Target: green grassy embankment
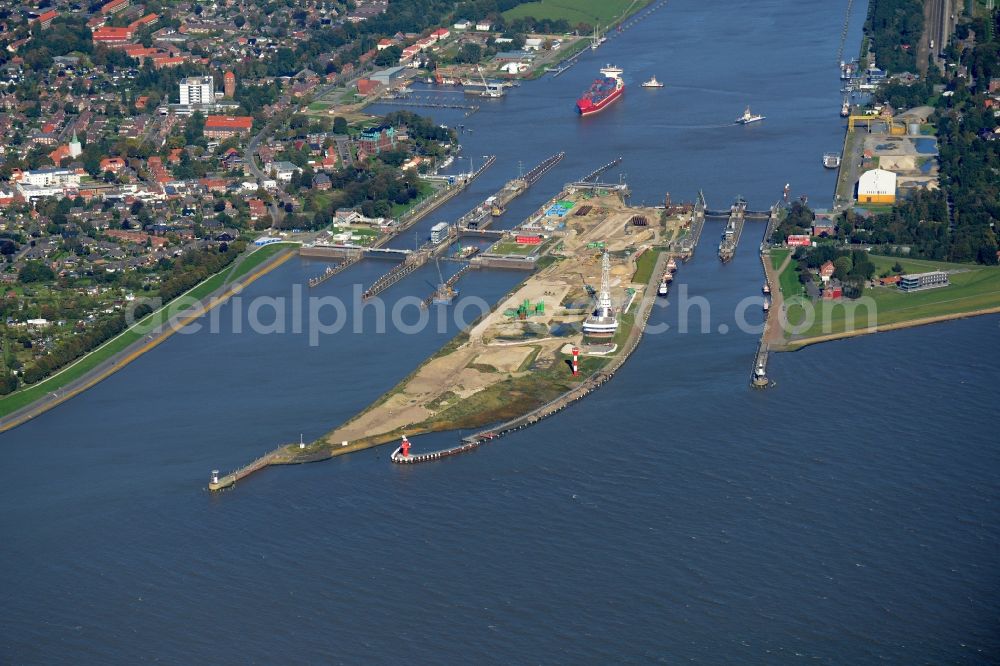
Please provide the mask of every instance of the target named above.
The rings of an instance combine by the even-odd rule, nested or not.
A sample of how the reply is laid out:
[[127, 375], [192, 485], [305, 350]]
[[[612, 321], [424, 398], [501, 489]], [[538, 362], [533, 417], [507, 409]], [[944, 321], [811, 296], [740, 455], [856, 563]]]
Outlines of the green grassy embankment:
[[662, 249], [655, 248], [645, 251], [637, 262], [637, 267], [632, 279], [632, 282], [636, 284], [646, 284], [650, 279], [657, 260]]
[[[879, 327], [902, 327], [911, 322], [915, 325], [933, 320], [952, 318], [1000, 307], [1000, 267], [960, 264], [888, 257], [871, 256], [879, 275], [899, 261], [906, 272], [924, 272], [934, 270], [956, 271], [949, 275], [951, 284], [945, 287], [909, 293], [903, 292], [894, 286], [866, 288], [862, 300], [827, 301], [811, 304], [815, 312], [815, 319], [805, 330], [795, 333], [789, 344], [796, 347], [809, 343], [808, 339], [826, 335], [840, 335], [867, 329], [872, 322]], [[805, 312], [803, 304], [789, 304], [788, 317], [792, 326], [803, 324]]]
[[648, 4], [648, 0], [541, 0], [522, 4], [503, 12], [503, 17], [508, 21], [519, 18], [530, 17], [541, 20], [555, 20], [564, 19], [572, 25], [582, 23], [606, 25], [631, 9], [635, 11]]
[[228, 266], [177, 298], [185, 298], [185, 307], [174, 308], [175, 299], [142, 319], [118, 335], [49, 377], [35, 384], [20, 389], [0, 399], [0, 417], [6, 416], [81, 378], [114, 356], [124, 351], [131, 345], [138, 342], [168, 314], [174, 315], [193, 307], [194, 302], [202, 300], [221, 287], [249, 273], [283, 249], [290, 247], [292, 243], [277, 243], [257, 249], [236, 267]]

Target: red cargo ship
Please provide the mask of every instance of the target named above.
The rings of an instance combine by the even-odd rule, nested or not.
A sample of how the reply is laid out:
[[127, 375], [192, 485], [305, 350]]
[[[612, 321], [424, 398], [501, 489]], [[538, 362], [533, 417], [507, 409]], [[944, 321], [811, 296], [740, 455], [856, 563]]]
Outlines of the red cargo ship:
[[609, 65], [600, 70], [603, 77], [595, 80], [588, 91], [578, 99], [576, 104], [578, 112], [583, 116], [591, 115], [601, 111], [623, 95], [625, 86], [621, 77], [623, 69]]

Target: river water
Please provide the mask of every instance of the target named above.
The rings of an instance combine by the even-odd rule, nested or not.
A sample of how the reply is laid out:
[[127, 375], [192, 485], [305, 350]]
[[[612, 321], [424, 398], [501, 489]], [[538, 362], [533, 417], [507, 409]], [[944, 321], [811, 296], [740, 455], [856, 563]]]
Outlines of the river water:
[[[456, 333], [454, 324], [412, 335], [374, 331], [374, 314], [310, 347], [307, 334], [235, 334], [232, 303], [219, 310], [220, 331], [177, 335], [93, 389], [2, 437], [1, 502], [2, 663], [641, 663], [994, 663], [1000, 658], [997, 451], [989, 416], [998, 402], [997, 316], [826, 344], [773, 358], [769, 372], [778, 386], [763, 392], [747, 388], [757, 337], [736, 326], [740, 300], [759, 294], [762, 273], [756, 251], [763, 225], [749, 222], [734, 262], [721, 266], [714, 254], [722, 223], [709, 222], [696, 257], [680, 269], [669, 306], [654, 309], [651, 333], [613, 381], [553, 419], [464, 456], [407, 469], [389, 464], [385, 447], [314, 465], [268, 469], [216, 496], [204, 490], [210, 468], [235, 466], [282, 442], [317, 437], [375, 399]], [[567, 159], [513, 206], [502, 223], [510, 227], [569, 181], [623, 153], [625, 171], [636, 201], [692, 199], [700, 187], [715, 208], [741, 194], [762, 209], [777, 199], [785, 182], [821, 204], [833, 194], [833, 174], [822, 169], [821, 154], [841, 144], [836, 52], [847, 1], [812, 3], [779, 0], [715, 3], [675, 0], [556, 79], [525, 85], [468, 119], [440, 118], [474, 128], [463, 136], [467, 155], [498, 154], [498, 162], [473, 188], [423, 224], [456, 217], [517, 172], [562, 149]], [[572, 116], [573, 99], [606, 60], [624, 66], [630, 87], [623, 101], [586, 122]], [[256, 282], [242, 296], [285, 296], [324, 264], [294, 260]], [[521, 275], [473, 271], [460, 282], [462, 292], [494, 303]], [[388, 265], [367, 260], [318, 288], [319, 296], [347, 296], [355, 284], [369, 284]], [[708, 302], [707, 324], [682, 335], [677, 305], [683, 290]], [[388, 305], [427, 294], [436, 272], [428, 266], [384, 294]], [[726, 126], [749, 103], [769, 119], [755, 128]], [[865, 3], [856, 3], [847, 53], [856, 53]], [[415, 438], [417, 449], [454, 442], [455, 432]], [[654, 73], [668, 87], [650, 92], [636, 86]]]

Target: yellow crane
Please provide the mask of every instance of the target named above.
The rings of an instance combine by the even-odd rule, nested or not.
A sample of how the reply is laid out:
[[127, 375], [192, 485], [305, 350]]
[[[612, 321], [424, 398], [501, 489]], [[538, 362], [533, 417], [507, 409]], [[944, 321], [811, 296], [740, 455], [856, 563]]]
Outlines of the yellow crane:
[[873, 123], [877, 122], [886, 124], [889, 128], [890, 135], [906, 135], [906, 128], [903, 123], [895, 121], [894, 119], [876, 115], [859, 115], [851, 114], [848, 119], [848, 132], [854, 132], [856, 123], [864, 123], [870, 132]]

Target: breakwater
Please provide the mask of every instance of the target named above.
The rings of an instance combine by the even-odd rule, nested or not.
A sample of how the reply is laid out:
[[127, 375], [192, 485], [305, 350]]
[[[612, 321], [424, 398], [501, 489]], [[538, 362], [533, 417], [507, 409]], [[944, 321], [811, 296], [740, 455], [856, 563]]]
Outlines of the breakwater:
[[213, 470], [210, 479], [208, 486], [210, 491], [219, 491], [235, 485], [236, 482], [265, 467], [276, 462], [278, 455], [278, 450], [267, 453], [244, 466], [226, 475], [219, 477], [219, 470]]
[[363, 255], [359, 250], [352, 256], [334, 267], [328, 267], [324, 273], [308, 280], [308, 286], [312, 288], [316, 287], [360, 261]]

